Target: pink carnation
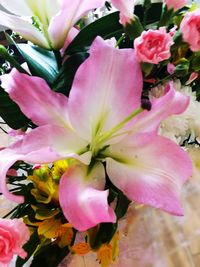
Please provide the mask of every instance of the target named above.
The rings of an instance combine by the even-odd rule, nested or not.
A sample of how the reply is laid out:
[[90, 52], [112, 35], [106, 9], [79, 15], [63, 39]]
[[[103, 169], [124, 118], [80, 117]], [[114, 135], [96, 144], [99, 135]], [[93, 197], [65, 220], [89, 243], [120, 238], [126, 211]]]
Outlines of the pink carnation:
[[27, 241], [29, 238], [29, 231], [25, 224], [23, 223], [22, 219], [12, 219], [14, 220], [8, 219], [0, 219], [0, 266], [5, 267], [7, 267], [12, 259], [14, 255], [17, 255], [24, 259], [27, 255], [27, 254], [22, 247]]
[[171, 34], [166, 32], [166, 28], [162, 27], [158, 30], [153, 30], [143, 31], [140, 37], [136, 38], [134, 42], [134, 45], [136, 54], [138, 61], [142, 62], [146, 62], [150, 63], [157, 64], [162, 61], [167, 59], [171, 57], [170, 49], [173, 44], [173, 40]]
[[195, 10], [197, 11], [189, 12], [187, 13], [181, 23], [180, 28], [181, 31], [183, 36], [183, 40], [189, 44], [190, 45], [190, 49], [195, 52], [200, 50], [200, 10]]
[[187, 4], [188, 0], [164, 0], [163, 2], [167, 5], [168, 9], [172, 9], [177, 10], [183, 7]]

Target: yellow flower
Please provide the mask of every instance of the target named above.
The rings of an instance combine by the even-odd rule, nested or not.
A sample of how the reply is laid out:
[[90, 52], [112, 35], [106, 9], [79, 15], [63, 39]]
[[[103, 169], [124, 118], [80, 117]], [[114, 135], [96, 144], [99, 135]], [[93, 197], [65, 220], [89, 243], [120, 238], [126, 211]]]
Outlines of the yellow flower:
[[[97, 250], [99, 251], [93, 250], [93, 251], [97, 253], [97, 258], [99, 261], [101, 265], [101, 267], [108, 267], [114, 262], [115, 262], [118, 256], [119, 250], [118, 246], [119, 244], [119, 233], [117, 232], [109, 244], [104, 244]], [[70, 248], [71, 252], [80, 255], [84, 255], [88, 253], [92, 250], [88, 242], [80, 242], [74, 245]]]
[[73, 234], [72, 226], [68, 223], [63, 224], [59, 219], [52, 218], [50, 219], [45, 220], [39, 224], [38, 230], [38, 234], [48, 239], [54, 239], [54, 238], [58, 239], [58, 244], [61, 248], [67, 246], [71, 244], [73, 238], [74, 232]]
[[73, 226], [69, 227], [65, 227], [63, 224], [60, 231], [59, 229], [59, 233], [63, 232], [62, 233], [62, 235], [60, 235], [60, 237], [58, 241], [58, 243], [59, 247], [63, 248], [70, 245], [72, 241], [74, 234], [72, 227]]
[[71, 251], [76, 254], [81, 255], [87, 254], [91, 249], [88, 243], [87, 243], [82, 242], [78, 243], [74, 245], [71, 247]]
[[28, 177], [33, 183], [35, 188], [31, 190], [31, 193], [36, 199], [39, 203], [43, 203], [47, 204], [51, 202], [58, 203], [58, 188], [59, 180], [66, 170], [67, 170], [68, 166], [68, 161], [66, 160], [61, 160], [54, 163], [52, 168], [48, 167], [47, 165], [43, 165], [39, 168], [34, 170], [32, 175]]
[[100, 248], [97, 253], [97, 257], [101, 265], [101, 267], [109, 267], [116, 259], [118, 255], [119, 251], [119, 246], [118, 248], [119, 242], [119, 233], [117, 232], [114, 236], [110, 243], [108, 244], [103, 244]]
[[99, 260], [102, 267], [109, 267], [112, 262], [113, 262], [112, 257], [112, 246], [109, 244], [104, 244], [104, 246], [103, 244], [99, 250], [98, 249], [97, 256], [98, 260]]
[[52, 171], [51, 169], [53, 179], [59, 181], [61, 177], [66, 171], [69, 166], [69, 164], [67, 160], [60, 160], [56, 162], [55, 162], [52, 168]]

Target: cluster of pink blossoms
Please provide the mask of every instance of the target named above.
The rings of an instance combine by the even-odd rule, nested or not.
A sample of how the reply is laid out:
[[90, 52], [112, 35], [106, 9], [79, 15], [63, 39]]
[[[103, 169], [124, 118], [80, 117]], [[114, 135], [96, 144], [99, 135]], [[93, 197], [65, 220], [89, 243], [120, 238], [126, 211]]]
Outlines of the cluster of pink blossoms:
[[[142, 62], [146, 62], [154, 64], [157, 64], [162, 61], [166, 60], [170, 58], [171, 54], [170, 50], [172, 45], [174, 44], [173, 40], [173, 36], [174, 32], [167, 33], [165, 27], [161, 27], [160, 29], [156, 30], [152, 30], [144, 31], [141, 36], [135, 39], [134, 44], [136, 54], [138, 61]], [[184, 41], [189, 44], [191, 50], [195, 52], [200, 51], [200, 11], [198, 10], [186, 14], [180, 25], [180, 29], [182, 33]]]

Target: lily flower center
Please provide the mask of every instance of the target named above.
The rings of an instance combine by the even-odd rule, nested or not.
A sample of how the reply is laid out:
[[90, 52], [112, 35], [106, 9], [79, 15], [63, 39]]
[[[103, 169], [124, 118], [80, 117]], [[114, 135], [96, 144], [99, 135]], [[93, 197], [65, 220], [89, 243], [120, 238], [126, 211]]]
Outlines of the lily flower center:
[[99, 153], [101, 151], [109, 145], [105, 145], [106, 142], [107, 144], [107, 141], [118, 136], [123, 135], [128, 133], [127, 131], [118, 133], [129, 121], [139, 114], [145, 110], [141, 107], [140, 107], [135, 110], [128, 116], [120, 122], [115, 126], [108, 131], [104, 133], [103, 134], [100, 130], [96, 131], [96, 134], [93, 139], [89, 147], [89, 149], [92, 153], [93, 157], [96, 157]]

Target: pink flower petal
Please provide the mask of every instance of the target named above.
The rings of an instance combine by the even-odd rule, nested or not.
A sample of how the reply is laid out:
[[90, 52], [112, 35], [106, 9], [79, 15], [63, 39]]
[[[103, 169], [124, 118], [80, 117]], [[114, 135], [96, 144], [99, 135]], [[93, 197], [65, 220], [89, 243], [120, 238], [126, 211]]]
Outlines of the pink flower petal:
[[78, 35], [79, 31], [77, 28], [73, 27], [74, 28], [71, 28], [68, 34], [66, 39], [65, 40], [64, 44], [60, 51], [63, 56], [66, 49], [76, 36]]
[[102, 133], [112, 128], [127, 116], [135, 109], [140, 106], [140, 101], [142, 86], [142, 76], [140, 67], [135, 58], [134, 51], [133, 49], [117, 49], [112, 46], [110, 42], [106, 42], [99, 37], [97, 37], [90, 48], [90, 56], [80, 67], [76, 73], [69, 99], [69, 115], [71, 123], [76, 130], [85, 140], [90, 140], [98, 133]]
[[142, 32], [142, 34], [134, 40], [134, 45], [136, 56], [139, 62], [147, 62], [153, 64], [158, 64], [158, 63], [170, 58], [171, 54], [170, 49], [174, 42], [172, 36], [166, 31], [166, 27], [159, 27], [161, 28], [155, 30], [151, 29]]
[[114, 7], [118, 9], [120, 12], [120, 23], [124, 25], [127, 23], [129, 23], [131, 19], [133, 19], [134, 4], [134, 0], [111, 0], [112, 3]]
[[180, 215], [184, 214], [180, 203], [180, 195], [182, 184], [192, 175], [192, 164], [186, 152], [181, 148], [170, 140], [152, 133], [144, 134], [133, 135], [117, 144], [110, 147], [107, 160], [107, 172], [113, 184], [123, 191], [130, 199], [139, 203], [146, 204], [163, 210], [173, 214]]
[[131, 123], [132, 125], [132, 132], [147, 132], [156, 131], [161, 121], [168, 117], [168, 116], [176, 114], [180, 114], [185, 111], [188, 106], [190, 99], [189, 97], [175, 90], [171, 81], [166, 87], [166, 91], [165, 95], [159, 98], [155, 98], [151, 101], [152, 103], [152, 109], [149, 111], [144, 111], [133, 119]]
[[78, 137], [77, 137], [75, 133], [68, 130], [67, 129], [52, 125], [47, 125], [36, 128], [29, 133], [22, 139], [16, 142], [6, 149], [0, 151], [0, 186], [1, 190], [5, 197], [12, 200], [16, 202], [23, 202], [23, 197], [19, 196], [15, 196], [9, 192], [6, 183], [6, 176], [8, 169], [18, 160], [22, 160], [34, 164], [50, 163], [64, 158], [75, 158], [81, 161], [86, 164], [89, 164], [91, 155], [90, 156], [90, 152], [83, 153], [84, 149], [88, 145]]
[[169, 74], [173, 74], [175, 70], [175, 68], [176, 68], [174, 64], [170, 63], [168, 63], [167, 66], [167, 71]]
[[186, 81], [186, 85], [188, 85], [192, 83], [193, 81], [197, 79], [199, 75], [198, 72], [192, 72], [187, 82]]
[[21, 203], [24, 201], [24, 197], [20, 196], [15, 196], [15, 195], [10, 193], [7, 187], [6, 180], [6, 175], [9, 169], [16, 161], [20, 159], [20, 156], [13, 153], [14, 152], [6, 149], [0, 151], [0, 158], [1, 156], [0, 163], [0, 192], [3, 193], [4, 196], [12, 201], [19, 203]]
[[67, 35], [69, 31], [80, 18], [84, 15], [90, 10], [94, 9], [103, 5], [105, 1], [101, 0], [89, 0], [85, 1], [79, 0], [62, 0], [61, 9], [59, 13], [53, 17], [52, 18], [49, 25], [48, 33], [50, 37], [54, 49], [58, 49], [62, 48], [63, 45]]
[[33, 77], [19, 72], [14, 68], [11, 73], [1, 76], [2, 86], [9, 94], [12, 100], [16, 102], [19, 106], [23, 113], [29, 118], [37, 125], [52, 124], [67, 127], [69, 126], [68, 117], [67, 105], [68, 99], [63, 95], [55, 92], [51, 90], [46, 82], [42, 79], [38, 77]]
[[[68, 129], [53, 125], [44, 125], [46, 126], [41, 126], [33, 130], [29, 133], [21, 140], [15, 143], [8, 148], [14, 151], [19, 154], [26, 155], [26, 161], [29, 161], [34, 164], [41, 164], [51, 162], [63, 158], [67, 158], [72, 157], [77, 159], [81, 161], [86, 164], [90, 164], [90, 152], [85, 153], [88, 143], [78, 137], [75, 132]], [[44, 154], [42, 152], [44, 149], [46, 154]], [[39, 156], [38, 153], [41, 153]]]
[[24, 224], [22, 219], [0, 219], [0, 266], [10, 266], [10, 264], [9, 264], [12, 259], [14, 255], [18, 255], [22, 257], [26, 256], [27, 254], [22, 247], [28, 240], [30, 236], [30, 234], [27, 226]]
[[42, 47], [48, 49], [50, 48], [49, 44], [43, 33], [40, 31], [33, 25], [28, 21], [18, 16], [12, 15], [4, 12], [0, 10], [0, 25], [2, 25], [11, 29], [16, 32], [23, 37], [33, 43], [37, 44]]
[[102, 222], [115, 222], [116, 218], [113, 210], [109, 206], [107, 201], [108, 191], [103, 191], [105, 183], [105, 174], [103, 165], [99, 163], [99, 164], [94, 167], [90, 174], [87, 174], [88, 171], [86, 167], [78, 165], [72, 167], [62, 176], [59, 187], [59, 200], [64, 214], [67, 219], [73, 226], [75, 228], [80, 231], [84, 231]]

